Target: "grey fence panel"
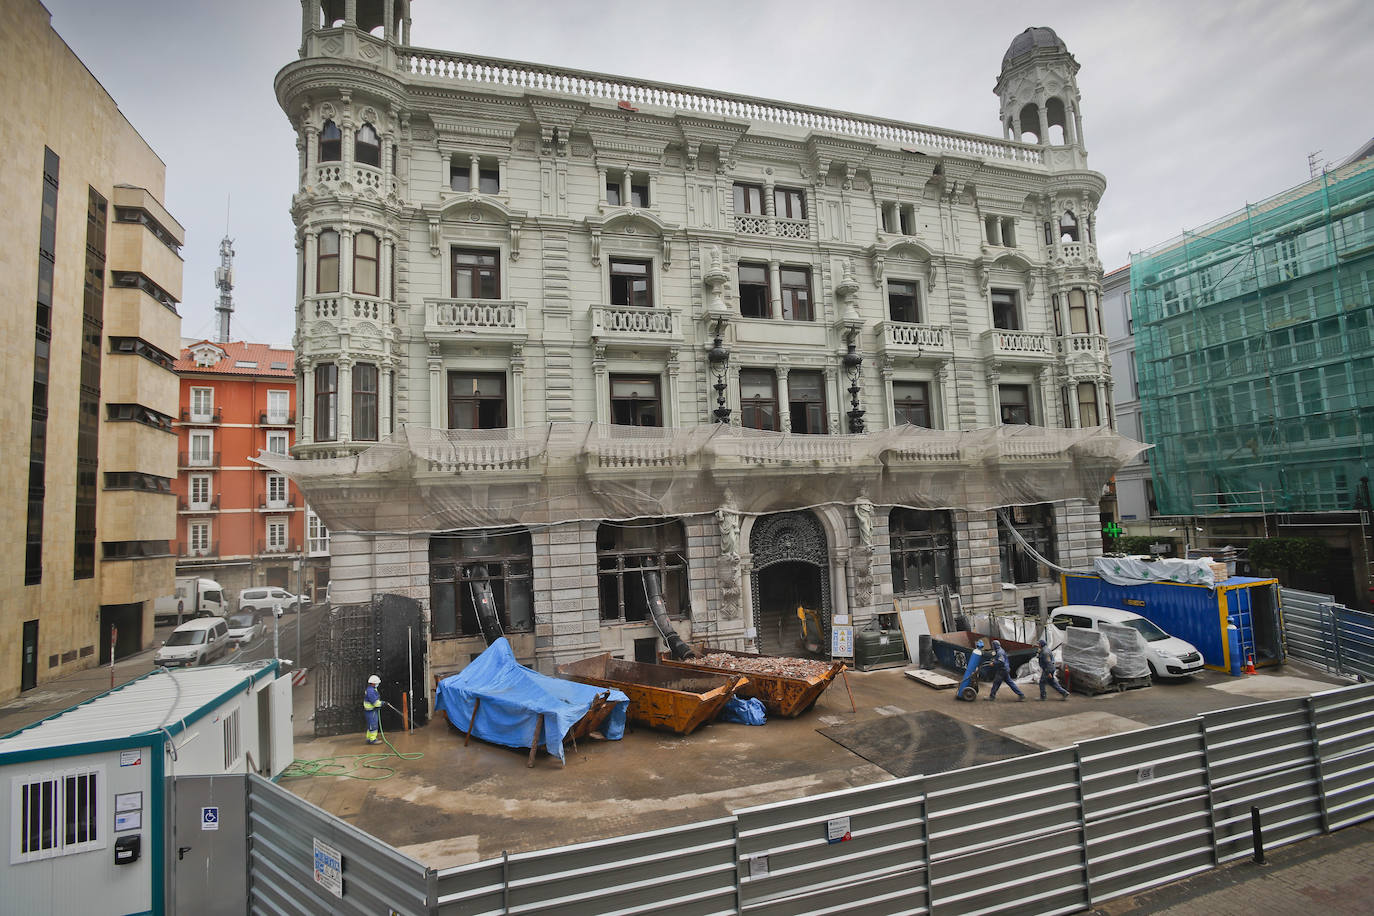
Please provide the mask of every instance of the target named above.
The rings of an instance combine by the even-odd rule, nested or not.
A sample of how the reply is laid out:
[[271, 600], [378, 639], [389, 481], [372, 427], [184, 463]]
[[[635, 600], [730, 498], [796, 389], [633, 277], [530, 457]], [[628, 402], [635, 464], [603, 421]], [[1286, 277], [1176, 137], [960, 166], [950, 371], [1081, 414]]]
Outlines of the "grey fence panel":
[[1368, 678], [1374, 678], [1374, 614], [1339, 606], [1334, 609], [1341, 673], [1361, 675]]
[[[736, 811], [742, 912], [755, 916], [796, 916], [812, 913], [918, 914], [928, 912], [926, 860], [924, 777], [918, 776]], [[826, 836], [829, 823], [848, 817], [850, 839], [831, 844]]]
[[1077, 746], [1086, 826], [1087, 864], [1093, 903], [1173, 881], [1214, 867], [1215, 859], [1201, 722], [1196, 719], [1084, 742]]
[[1089, 905], [1087, 878], [1084, 868], [1082, 815], [1074, 750], [1067, 748], [926, 777], [926, 798], [931, 913], [939, 914], [1009, 913], [1044, 914], [1079, 912]]
[[1326, 807], [1328, 830], [1335, 830], [1374, 816], [1374, 685], [1360, 685], [1316, 694], [1311, 698], [1320, 763], [1319, 767]]
[[[257, 776], [249, 776], [248, 791], [249, 865], [249, 909], [250, 913], [310, 916], [323, 912], [363, 916], [392, 911], [409, 916], [429, 913], [428, 869], [388, 845], [302, 799]], [[341, 852], [344, 896], [336, 897], [315, 881], [313, 842], [317, 839]]]
[[1323, 667], [1327, 671], [1336, 671], [1338, 666], [1334, 628], [1330, 608], [1335, 602], [1334, 596], [1282, 588], [1280, 592], [1286, 649], [1290, 657]]
[[679, 914], [683, 916], [734, 913], [736, 909], [737, 879], [735, 849], [735, 818], [726, 818], [669, 829], [508, 856], [507, 862], [509, 914], [556, 912], [562, 916], [602, 916], [638, 914]]
[[505, 868], [503, 859], [493, 859], [441, 870], [436, 874], [436, 894], [437, 912], [442, 916], [496, 916], [505, 912], [506, 901], [505, 886]]
[[1202, 721], [1212, 793], [1211, 800], [1215, 845], [1220, 863], [1245, 856], [1252, 853], [1251, 806], [1260, 808], [1266, 847], [1278, 846], [1322, 833], [1324, 816], [1311, 715], [1306, 697], [1259, 704], [1203, 714]]

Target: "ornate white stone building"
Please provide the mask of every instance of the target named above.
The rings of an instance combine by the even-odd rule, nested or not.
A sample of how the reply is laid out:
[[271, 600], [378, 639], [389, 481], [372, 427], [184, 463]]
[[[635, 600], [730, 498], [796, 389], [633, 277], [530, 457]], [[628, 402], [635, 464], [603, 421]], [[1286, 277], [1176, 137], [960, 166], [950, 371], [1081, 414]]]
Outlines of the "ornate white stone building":
[[295, 459], [293, 473], [333, 533], [333, 599], [343, 603], [390, 591], [417, 598], [429, 613], [431, 664], [448, 670], [481, 650], [469, 584], [489, 581], [517, 655], [541, 667], [607, 650], [629, 657], [647, 652], [656, 633], [645, 616], [643, 569], [656, 569], [679, 632], [720, 644], [792, 651], [798, 604], [865, 624], [899, 598], [955, 588], [967, 607], [1054, 606], [1058, 592], [1049, 570], [1012, 548], [992, 506], [1018, 504], [1008, 517], [1045, 556], [1071, 567], [1100, 552], [1096, 500], [1124, 445], [1108, 431], [1065, 431], [1110, 422], [1111, 381], [1100, 317], [1094, 214], [1106, 182], [1087, 167], [1075, 60], [1050, 28], [1027, 29], [1011, 43], [996, 84], [1004, 139], [680, 86], [412, 47], [408, 0], [304, 0], [301, 54], [276, 77], [278, 99], [298, 134], [299, 190], [291, 202], [300, 247], [296, 346], [301, 408]]

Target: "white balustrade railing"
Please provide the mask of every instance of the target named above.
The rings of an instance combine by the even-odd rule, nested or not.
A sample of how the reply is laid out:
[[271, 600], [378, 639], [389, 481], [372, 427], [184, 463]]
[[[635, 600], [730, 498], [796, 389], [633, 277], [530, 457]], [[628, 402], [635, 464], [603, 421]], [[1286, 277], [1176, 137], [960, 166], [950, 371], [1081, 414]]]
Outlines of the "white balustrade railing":
[[951, 349], [951, 340], [948, 327], [933, 326], [893, 321], [881, 322], [884, 345], [889, 348], [909, 348], [913, 349], [947, 351]]
[[321, 183], [330, 182], [337, 182], [341, 179], [342, 173], [342, 165], [338, 162], [318, 166], [316, 174], [317, 181]]
[[380, 171], [372, 167], [358, 166], [355, 169], [355, 182], [357, 186], [370, 188], [380, 190], [382, 186], [382, 176]]
[[425, 299], [427, 332], [522, 333], [526, 332], [526, 303], [522, 301], [475, 299]]
[[362, 319], [379, 320], [381, 313], [381, 307], [379, 303], [375, 302], [355, 299], [353, 302], [353, 317]]
[[625, 442], [598, 442], [596, 456], [597, 466], [605, 468], [647, 467], [662, 467], [685, 466], [689, 456], [673, 447], [672, 443], [624, 441]]
[[1037, 164], [1044, 162], [1042, 150], [1033, 145], [806, 106], [640, 80], [628, 80], [608, 75], [498, 59], [464, 56], [426, 49], [406, 49], [397, 62], [401, 72], [417, 76], [560, 94], [703, 114], [708, 117], [728, 117], [864, 138], [872, 142], [947, 151], [979, 157]]
[[1061, 242], [1058, 246], [1060, 257], [1067, 261], [1081, 261], [1083, 258], [1083, 247], [1082, 243], [1074, 242]]
[[614, 336], [624, 336], [652, 339], [677, 337], [677, 323], [673, 312], [662, 309], [611, 305], [613, 306], [593, 306], [591, 311], [592, 335], [597, 337]]
[[1078, 353], [1104, 353], [1107, 349], [1107, 339], [1104, 335], [1084, 334], [1076, 334], [1059, 338], [1059, 350], [1061, 354]]
[[759, 464], [821, 463], [847, 463], [853, 460], [853, 447], [851, 442], [845, 439], [822, 435], [798, 435], [781, 438], [763, 438], [746, 440], [741, 447], [740, 457], [745, 462]]
[[1052, 351], [1049, 336], [1042, 332], [995, 330], [984, 335], [991, 341], [995, 354], [1008, 355], [1051, 355]]
[[771, 235], [768, 217], [746, 214], [736, 214], [735, 219], [735, 228], [737, 233], [757, 235]]
[[773, 219], [774, 229], [773, 234], [779, 238], [800, 239], [804, 240], [810, 238], [810, 226], [809, 221], [783, 218], [778, 217]]
[[339, 317], [339, 306], [338, 299], [334, 298], [320, 298], [314, 300], [313, 307], [313, 314], [316, 319], [330, 319]]
[[457, 472], [523, 470], [530, 468], [532, 449], [525, 443], [493, 442], [457, 445], [433, 449], [426, 456], [429, 471], [442, 472]]

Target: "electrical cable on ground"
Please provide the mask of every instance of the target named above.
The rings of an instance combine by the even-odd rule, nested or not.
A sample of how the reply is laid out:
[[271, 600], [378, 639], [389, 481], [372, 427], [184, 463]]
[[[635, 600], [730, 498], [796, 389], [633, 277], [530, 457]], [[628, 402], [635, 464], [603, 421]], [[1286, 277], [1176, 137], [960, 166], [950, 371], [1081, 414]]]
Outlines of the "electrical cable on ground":
[[[370, 781], [380, 781], [394, 776], [398, 770], [381, 762], [394, 757], [407, 761], [420, 759], [424, 756], [422, 752], [401, 753], [393, 746], [378, 722], [378, 729], [383, 741], [391, 751], [349, 755], [336, 755], [307, 760], [295, 760], [283, 770], [280, 779], [322, 776], [335, 776]], [[379, 770], [383, 775], [359, 775], [360, 770]]]

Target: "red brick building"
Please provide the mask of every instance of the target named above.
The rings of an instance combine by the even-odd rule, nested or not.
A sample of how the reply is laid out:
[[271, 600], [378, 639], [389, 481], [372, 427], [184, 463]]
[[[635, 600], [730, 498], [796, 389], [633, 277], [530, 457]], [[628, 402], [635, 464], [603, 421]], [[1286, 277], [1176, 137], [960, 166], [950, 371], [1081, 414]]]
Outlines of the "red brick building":
[[288, 454], [295, 440], [297, 409], [293, 351], [256, 343], [200, 341], [183, 348], [174, 368], [180, 378], [178, 437], [178, 473], [174, 488], [178, 503], [177, 538], [177, 575], [199, 575], [219, 581], [231, 597], [250, 585], [273, 585], [322, 597], [329, 576], [328, 534], [290, 480], [249, 460], [263, 451]]

